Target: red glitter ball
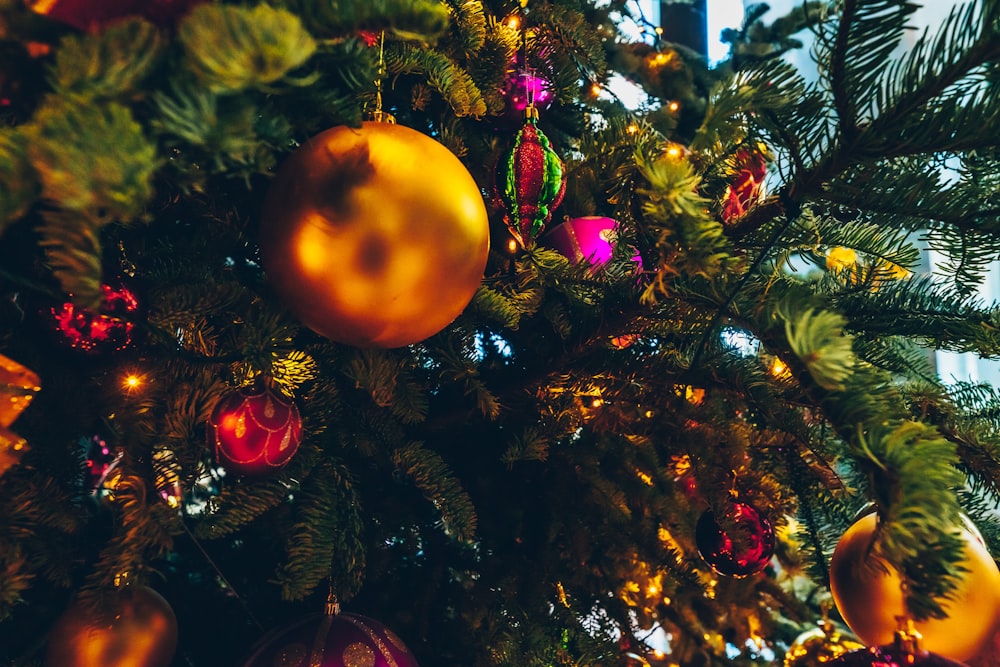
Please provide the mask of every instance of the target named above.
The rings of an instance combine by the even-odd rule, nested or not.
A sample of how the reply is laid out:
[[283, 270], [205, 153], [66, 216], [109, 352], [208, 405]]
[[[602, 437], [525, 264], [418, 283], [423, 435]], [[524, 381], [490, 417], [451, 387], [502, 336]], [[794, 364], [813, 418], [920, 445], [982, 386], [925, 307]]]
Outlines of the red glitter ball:
[[133, 318], [139, 309], [139, 302], [135, 294], [123, 285], [102, 284], [102, 302], [99, 311], [78, 307], [71, 302], [67, 302], [58, 307], [51, 308], [49, 312], [59, 340], [71, 348], [92, 354], [98, 354], [126, 349], [133, 341], [134, 326]]
[[298, 449], [302, 439], [302, 423], [300, 414], [294, 402], [263, 386], [240, 388], [222, 397], [212, 411], [208, 425], [208, 443], [215, 448], [216, 459], [227, 471], [251, 477], [261, 477], [276, 471], [285, 466]]
[[718, 523], [713, 512], [709, 510], [702, 515], [697, 524], [695, 534], [695, 540], [700, 553], [713, 570], [722, 575], [736, 577], [744, 577], [762, 571], [768, 564], [773, 554], [775, 545], [775, 534], [770, 521], [751, 506], [738, 502], [733, 504], [728, 512], [728, 519], [741, 530], [730, 535]]

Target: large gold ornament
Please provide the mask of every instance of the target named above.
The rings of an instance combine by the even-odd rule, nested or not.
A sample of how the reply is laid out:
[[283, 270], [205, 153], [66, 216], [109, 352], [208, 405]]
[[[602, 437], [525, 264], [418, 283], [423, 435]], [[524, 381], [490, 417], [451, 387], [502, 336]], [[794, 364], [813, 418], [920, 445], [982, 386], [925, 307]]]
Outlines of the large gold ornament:
[[260, 221], [260, 244], [265, 270], [287, 308], [312, 330], [335, 341], [363, 347], [397, 348], [423, 340], [448, 326], [468, 304], [482, 280], [489, 249], [489, 228], [486, 208], [478, 185], [456, 156], [438, 142], [413, 129], [385, 122], [364, 122], [360, 128], [335, 127], [311, 138], [288, 157], [270, 187]]
[[177, 620], [173, 611], [164, 598], [148, 587], [134, 586], [119, 592], [100, 613], [95, 614], [79, 603], [72, 604], [63, 614], [51, 632], [45, 665], [51, 667], [166, 667], [171, 664], [178, 640]]
[[[901, 580], [897, 572], [871, 553], [878, 515], [870, 513], [855, 522], [842, 536], [835, 549], [830, 566], [831, 591], [838, 610], [847, 624], [866, 645], [875, 646], [890, 645], [900, 624], [898, 618], [908, 616], [905, 606]], [[915, 623], [914, 627], [922, 636], [921, 646], [924, 650], [961, 662], [977, 654], [993, 634], [1000, 616], [1000, 571], [981, 540], [967, 528], [963, 528], [964, 559], [953, 599], [940, 601], [948, 617], [941, 619], [930, 619]]]

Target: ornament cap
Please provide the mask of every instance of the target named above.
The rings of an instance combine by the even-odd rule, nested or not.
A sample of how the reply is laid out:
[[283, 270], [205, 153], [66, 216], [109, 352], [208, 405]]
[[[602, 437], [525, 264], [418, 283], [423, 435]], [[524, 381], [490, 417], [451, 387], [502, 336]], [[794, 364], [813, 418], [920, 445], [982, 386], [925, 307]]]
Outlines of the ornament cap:
[[341, 607], [337, 596], [331, 592], [328, 596], [325, 606], [324, 613], [327, 616], [338, 616], [341, 612]]
[[534, 106], [534, 104], [530, 104], [524, 108], [524, 120], [527, 122], [536, 122], [539, 118], [539, 113], [537, 107]]
[[369, 113], [369, 117], [370, 121], [391, 124], [396, 124], [396, 119], [391, 113], [378, 109], [377, 109]]

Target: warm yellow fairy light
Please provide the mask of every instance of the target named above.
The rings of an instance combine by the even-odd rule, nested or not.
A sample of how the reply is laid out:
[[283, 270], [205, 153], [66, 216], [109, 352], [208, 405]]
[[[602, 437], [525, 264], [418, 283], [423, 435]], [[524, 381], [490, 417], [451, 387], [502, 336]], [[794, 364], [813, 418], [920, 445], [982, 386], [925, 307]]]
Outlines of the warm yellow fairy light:
[[511, 254], [515, 252], [517, 248], [517, 244], [515, 240], [512, 239], [508, 241], [508, 249]]
[[647, 589], [647, 595], [651, 597], [657, 595], [660, 591], [656, 584], [650, 584]]
[[680, 108], [680, 103], [676, 101], [672, 101], [668, 103], [667, 107], [670, 112], [677, 112]]
[[595, 82], [591, 86], [590, 90], [592, 95], [596, 97], [600, 95], [602, 91], [600, 84]]
[[631, 123], [626, 127], [627, 131], [629, 134], [633, 134], [637, 133], [639, 128], [637, 124], [635, 123]]
[[782, 375], [788, 371], [788, 366], [780, 359], [776, 358], [772, 363], [770, 371], [773, 376], [778, 377]]
[[122, 382], [123, 387], [129, 392], [137, 390], [144, 384], [143, 377], [138, 374], [133, 372], [126, 375]]
[[507, 22], [507, 26], [512, 29], [517, 30], [520, 26], [520, 22], [519, 17], [515, 14], [508, 17]]
[[657, 26], [655, 29], [655, 33], [658, 35], [662, 35], [663, 33], [663, 29], [661, 26]]
[[650, 65], [653, 67], [661, 67], [669, 63], [673, 58], [673, 53], [668, 53], [660, 52], [657, 53], [649, 59]]
[[676, 144], [671, 144], [667, 147], [666, 152], [667, 156], [673, 159], [681, 158], [683, 152], [680, 146]]

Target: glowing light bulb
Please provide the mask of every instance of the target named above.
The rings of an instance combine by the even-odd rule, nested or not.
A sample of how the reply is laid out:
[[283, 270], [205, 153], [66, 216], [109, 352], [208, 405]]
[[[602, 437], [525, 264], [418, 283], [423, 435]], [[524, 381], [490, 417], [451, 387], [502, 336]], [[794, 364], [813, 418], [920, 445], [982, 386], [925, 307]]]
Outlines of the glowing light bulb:
[[507, 20], [507, 26], [512, 29], [517, 30], [520, 26], [520, 18], [516, 15], [511, 15]]
[[128, 391], [134, 391], [140, 388], [143, 384], [143, 379], [141, 375], [134, 373], [128, 373], [122, 381], [123, 387]]
[[591, 86], [590, 93], [595, 97], [599, 96], [602, 92], [602, 88], [600, 84], [595, 82]]
[[667, 107], [670, 112], [677, 112], [680, 108], [680, 103], [676, 101], [672, 101], [668, 103]]
[[778, 377], [782, 375], [788, 371], [788, 366], [781, 360], [776, 358], [773, 362], [771, 366], [770, 371], [773, 376]]
[[667, 147], [666, 152], [667, 156], [673, 159], [677, 159], [682, 156], [683, 152], [680, 146], [676, 144], [671, 144]]
[[515, 253], [517, 248], [517, 244], [515, 240], [512, 239], [508, 241], [508, 249], [511, 254]]
[[637, 133], [639, 128], [637, 124], [635, 123], [631, 123], [626, 127], [627, 131], [629, 134], [633, 134]]

